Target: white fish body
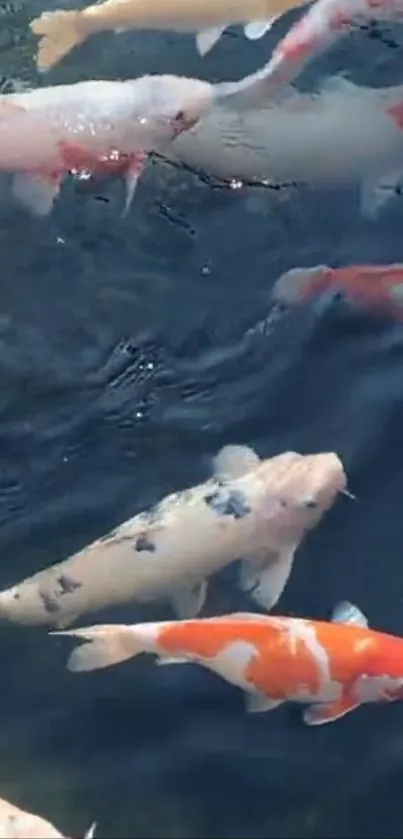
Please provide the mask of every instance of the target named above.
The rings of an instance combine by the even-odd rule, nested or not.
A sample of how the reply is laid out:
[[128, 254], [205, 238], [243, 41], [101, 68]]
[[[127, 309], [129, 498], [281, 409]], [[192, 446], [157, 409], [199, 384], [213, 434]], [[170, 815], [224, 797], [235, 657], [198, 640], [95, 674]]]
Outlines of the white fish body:
[[[41, 817], [20, 808], [3, 799], [0, 799], [0, 839], [64, 839], [64, 834], [60, 833], [51, 823]], [[92, 839], [96, 826], [95, 822], [86, 833], [84, 839]]]
[[112, 29], [118, 31], [129, 29], [173, 30], [179, 32], [197, 32], [196, 41], [199, 53], [204, 56], [214, 45], [228, 26], [234, 24], [244, 24], [245, 36], [251, 40], [261, 38], [276, 19], [288, 9], [301, 4], [301, 0], [155, 0], [151, 3], [147, 0], [107, 0], [102, 3], [96, 3], [80, 10], [46, 12], [31, 22], [31, 30], [40, 37], [37, 58], [38, 69], [47, 70], [54, 65], [75, 46], [90, 36], [99, 32]]
[[361, 185], [361, 208], [364, 215], [372, 217], [380, 206], [393, 194], [393, 188], [401, 179], [403, 172], [403, 87], [374, 90], [357, 86], [336, 76], [326, 82], [319, 93], [302, 94], [292, 88], [287, 89], [283, 96], [262, 106], [245, 110], [217, 103], [193, 129], [175, 140], [167, 153], [169, 158], [222, 179], [277, 184], [303, 183], [332, 185], [359, 181]]
[[22, 202], [39, 215], [46, 215], [52, 207], [54, 199], [58, 195], [63, 177], [71, 171], [121, 172], [126, 175], [128, 186], [128, 198], [131, 199], [135, 184], [144, 167], [149, 153], [162, 150], [182, 130], [193, 124], [211, 106], [212, 88], [208, 83], [174, 76], [145, 76], [137, 79], [122, 82], [108, 81], [88, 81], [4, 95], [0, 97], [0, 171], [18, 173], [14, 183], [14, 192]]
[[346, 479], [341, 462], [335, 454], [301, 455], [290, 452], [262, 461], [247, 447], [229, 446], [215, 458], [215, 477], [203, 484], [167, 497], [156, 507], [131, 519], [70, 558], [38, 573], [7, 590], [0, 592], [0, 618], [27, 624], [44, 624], [63, 627], [80, 615], [111, 605], [132, 601], [145, 602], [160, 598], [170, 599], [179, 617], [192, 617], [202, 608], [206, 594], [208, 576], [241, 557], [240, 586], [266, 608], [271, 608], [280, 596], [290, 573], [295, 549], [308, 529], [314, 526], [344, 488]]

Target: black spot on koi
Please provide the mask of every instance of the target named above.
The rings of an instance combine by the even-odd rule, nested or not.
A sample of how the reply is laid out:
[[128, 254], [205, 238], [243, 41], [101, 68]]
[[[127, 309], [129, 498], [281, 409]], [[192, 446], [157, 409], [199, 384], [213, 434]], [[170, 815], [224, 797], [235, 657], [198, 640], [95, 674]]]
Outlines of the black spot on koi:
[[241, 519], [253, 511], [249, 504], [248, 504], [244, 495], [240, 490], [227, 490], [223, 488], [204, 496], [205, 503], [213, 509], [218, 515], [231, 516], [235, 519]]
[[137, 538], [134, 546], [136, 551], [139, 552], [145, 551], [150, 552], [155, 552], [156, 548], [155, 544], [144, 534]]
[[79, 582], [71, 578], [66, 575], [61, 575], [57, 580], [60, 586], [61, 590], [61, 595], [68, 594], [66, 593], [71, 593], [77, 589], [82, 587], [82, 583]]

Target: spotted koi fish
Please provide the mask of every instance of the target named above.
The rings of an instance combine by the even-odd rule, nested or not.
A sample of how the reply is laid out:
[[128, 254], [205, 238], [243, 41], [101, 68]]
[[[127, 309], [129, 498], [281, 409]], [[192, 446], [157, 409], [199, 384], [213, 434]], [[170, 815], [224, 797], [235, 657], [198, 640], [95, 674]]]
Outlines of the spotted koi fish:
[[[4, 799], [0, 799], [0, 839], [64, 839], [65, 835], [59, 832], [51, 823], [39, 816], [26, 811], [17, 806], [12, 804]], [[96, 825], [94, 822], [85, 835], [84, 839], [93, 839]]]
[[41, 624], [63, 628], [82, 614], [115, 604], [169, 599], [179, 618], [193, 617], [199, 613], [205, 602], [208, 577], [241, 557], [239, 576], [239, 586], [264, 608], [270, 609], [279, 599], [291, 571], [295, 552], [306, 532], [317, 524], [340, 492], [345, 492], [346, 478], [341, 462], [335, 453], [305, 455], [289, 452], [261, 461], [256, 453], [247, 446], [225, 446], [214, 460], [214, 476], [201, 485], [170, 495], [153, 508], [136, 516], [66, 560], [41, 571], [10, 588], [0, 592], [0, 618], [23, 624]]
[[47, 216], [60, 192], [63, 179], [68, 175], [123, 175], [127, 186], [126, 213], [130, 205], [139, 178], [144, 170], [150, 153], [160, 151], [182, 131], [191, 127], [211, 105], [213, 87], [206, 82], [173, 76], [145, 76], [134, 80], [122, 81], [85, 81], [70, 85], [47, 87], [0, 96], [0, 172], [13, 173], [12, 190], [17, 200], [36, 215]]
[[85, 642], [76, 647], [69, 656], [67, 666], [73, 672], [95, 670], [127, 660], [143, 652], [155, 654], [159, 664], [197, 663], [244, 691], [247, 712], [269, 711], [288, 701], [304, 704], [303, 718], [306, 725], [315, 726], [335, 721], [363, 704], [373, 702], [389, 702], [403, 698], [403, 639], [369, 629], [367, 620], [357, 607], [345, 600], [335, 608], [331, 622], [244, 613], [187, 621], [136, 624], [132, 626], [106, 625], [54, 633], [68, 635]]

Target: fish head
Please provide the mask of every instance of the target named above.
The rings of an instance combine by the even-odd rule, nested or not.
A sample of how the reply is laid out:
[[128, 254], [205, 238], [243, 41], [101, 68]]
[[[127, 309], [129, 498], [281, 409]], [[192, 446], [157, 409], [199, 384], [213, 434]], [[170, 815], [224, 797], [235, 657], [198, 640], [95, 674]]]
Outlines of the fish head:
[[272, 536], [277, 537], [279, 543], [299, 541], [305, 532], [316, 525], [335, 500], [338, 494], [346, 488], [346, 477], [342, 463], [338, 456], [332, 452], [307, 455], [303, 455], [292, 452], [288, 452], [264, 462], [261, 467], [264, 489], [260, 497], [259, 516], [266, 520]]
[[293, 305], [309, 298], [312, 294], [317, 293], [326, 285], [326, 278], [330, 269], [325, 264], [312, 267], [299, 267], [293, 268], [284, 273], [276, 282], [272, 291], [272, 298], [275, 302], [286, 305]]
[[209, 109], [213, 103], [212, 85], [201, 80], [172, 76], [146, 76], [129, 83], [133, 85], [134, 94], [134, 112], [133, 117], [138, 120], [145, 129], [149, 128], [150, 132], [156, 143], [168, 143], [175, 139], [181, 133], [192, 128]]

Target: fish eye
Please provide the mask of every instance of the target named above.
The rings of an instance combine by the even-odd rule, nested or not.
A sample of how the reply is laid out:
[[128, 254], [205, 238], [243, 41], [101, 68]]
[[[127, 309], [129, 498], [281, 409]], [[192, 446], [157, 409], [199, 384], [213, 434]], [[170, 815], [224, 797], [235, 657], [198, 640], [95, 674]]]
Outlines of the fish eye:
[[184, 110], [179, 110], [176, 115], [175, 118], [175, 122], [182, 122], [185, 118], [185, 114]]

